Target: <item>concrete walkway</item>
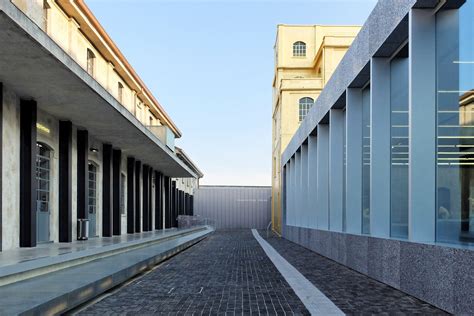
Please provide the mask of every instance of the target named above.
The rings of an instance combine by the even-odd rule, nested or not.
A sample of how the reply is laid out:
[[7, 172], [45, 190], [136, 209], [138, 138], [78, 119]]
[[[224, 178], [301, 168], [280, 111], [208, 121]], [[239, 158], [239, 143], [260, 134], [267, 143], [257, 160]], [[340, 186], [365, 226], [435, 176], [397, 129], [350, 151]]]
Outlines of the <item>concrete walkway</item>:
[[[57, 271], [54, 270], [55, 265], [51, 266], [54, 272], [30, 278], [0, 287], [0, 315], [35, 314], [47, 315], [60, 314], [83, 303], [128, 280], [139, 273], [153, 267], [160, 262], [193, 245], [212, 233], [212, 229], [203, 227], [200, 229], [181, 233], [174, 231], [175, 235], [168, 238], [146, 239], [140, 244], [136, 239], [131, 245], [112, 254], [89, 261], [85, 258], [83, 263], [78, 263], [71, 267], [61, 269]], [[89, 251], [85, 250], [71, 254], [78, 257]], [[80, 258], [69, 258], [74, 261], [83, 260]], [[124, 246], [117, 243], [113, 248]], [[96, 252], [102, 249], [91, 249]], [[60, 259], [52, 257], [53, 261]]]

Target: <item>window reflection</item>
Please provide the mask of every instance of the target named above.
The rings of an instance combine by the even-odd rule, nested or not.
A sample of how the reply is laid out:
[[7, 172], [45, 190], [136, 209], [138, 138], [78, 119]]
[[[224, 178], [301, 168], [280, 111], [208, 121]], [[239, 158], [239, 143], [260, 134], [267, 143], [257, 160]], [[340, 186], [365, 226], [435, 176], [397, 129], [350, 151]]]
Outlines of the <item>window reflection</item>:
[[370, 175], [371, 153], [370, 130], [371, 132], [370, 118], [371, 114], [370, 109], [370, 85], [362, 91], [362, 122], [363, 126], [362, 135], [363, 139], [362, 143], [363, 145], [362, 156], [362, 234], [370, 234]]
[[474, 25], [473, 21], [474, 11], [473, 1], [465, 1], [460, 8], [445, 8], [437, 13], [437, 107], [437, 237], [437, 241], [474, 241], [474, 122], [473, 118], [474, 108]]
[[391, 118], [391, 178], [390, 187], [391, 209], [391, 236], [399, 238], [408, 238], [408, 175], [409, 155], [408, 151], [409, 141], [408, 89], [408, 46], [405, 46], [395, 58], [391, 62], [390, 98]]

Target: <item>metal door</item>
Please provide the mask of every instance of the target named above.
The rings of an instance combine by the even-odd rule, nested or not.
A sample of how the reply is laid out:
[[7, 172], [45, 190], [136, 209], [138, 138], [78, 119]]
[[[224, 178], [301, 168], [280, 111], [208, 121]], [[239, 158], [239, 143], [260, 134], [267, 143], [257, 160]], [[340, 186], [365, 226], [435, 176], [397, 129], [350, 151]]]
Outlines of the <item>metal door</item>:
[[36, 172], [37, 188], [37, 201], [36, 205], [37, 217], [37, 242], [46, 242], [50, 241], [50, 186], [51, 156], [51, 150], [45, 145], [37, 142]]
[[94, 237], [97, 235], [96, 228], [96, 220], [97, 198], [97, 166], [93, 163], [89, 161], [88, 170], [88, 179], [89, 185], [88, 198], [88, 202], [89, 234], [90, 237]]

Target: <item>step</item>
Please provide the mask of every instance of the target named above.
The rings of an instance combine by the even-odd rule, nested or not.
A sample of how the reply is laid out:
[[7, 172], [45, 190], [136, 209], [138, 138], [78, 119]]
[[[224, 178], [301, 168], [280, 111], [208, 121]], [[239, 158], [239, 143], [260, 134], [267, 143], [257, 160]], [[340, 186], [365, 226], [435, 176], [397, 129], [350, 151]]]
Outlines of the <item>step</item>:
[[[26, 261], [13, 263], [12, 264], [0, 266], [0, 286], [2, 286], [35, 277], [45, 274], [82, 264], [98, 259], [103, 258], [132, 250], [163, 242], [170, 239], [175, 238], [207, 229], [203, 226], [193, 228], [164, 232], [164, 233], [125, 242], [111, 244], [52, 256], [48, 256]], [[34, 249], [27, 249], [27, 251], [34, 251]], [[3, 255], [9, 255], [6, 251]]]
[[154, 244], [105, 257], [64, 269], [0, 287], [0, 315], [51, 315], [63, 313], [88, 301], [110, 289], [126, 281], [139, 273], [152, 267], [173, 255], [199, 242], [213, 232], [212, 228], [206, 227], [200, 230], [196, 230], [184, 235]]

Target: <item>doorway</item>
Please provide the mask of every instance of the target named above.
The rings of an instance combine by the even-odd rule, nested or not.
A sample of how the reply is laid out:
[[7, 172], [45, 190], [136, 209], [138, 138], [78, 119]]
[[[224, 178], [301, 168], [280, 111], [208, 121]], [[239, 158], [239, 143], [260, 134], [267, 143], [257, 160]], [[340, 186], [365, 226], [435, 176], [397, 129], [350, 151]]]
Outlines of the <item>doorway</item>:
[[37, 242], [50, 242], [50, 215], [51, 211], [50, 206], [50, 190], [51, 168], [51, 160], [52, 150], [46, 145], [42, 143], [37, 143], [36, 169], [37, 191], [36, 205], [37, 219]]
[[96, 229], [97, 213], [96, 215], [97, 205], [97, 166], [93, 162], [89, 162], [88, 167], [88, 202], [89, 234], [90, 237], [95, 237], [97, 234]]

